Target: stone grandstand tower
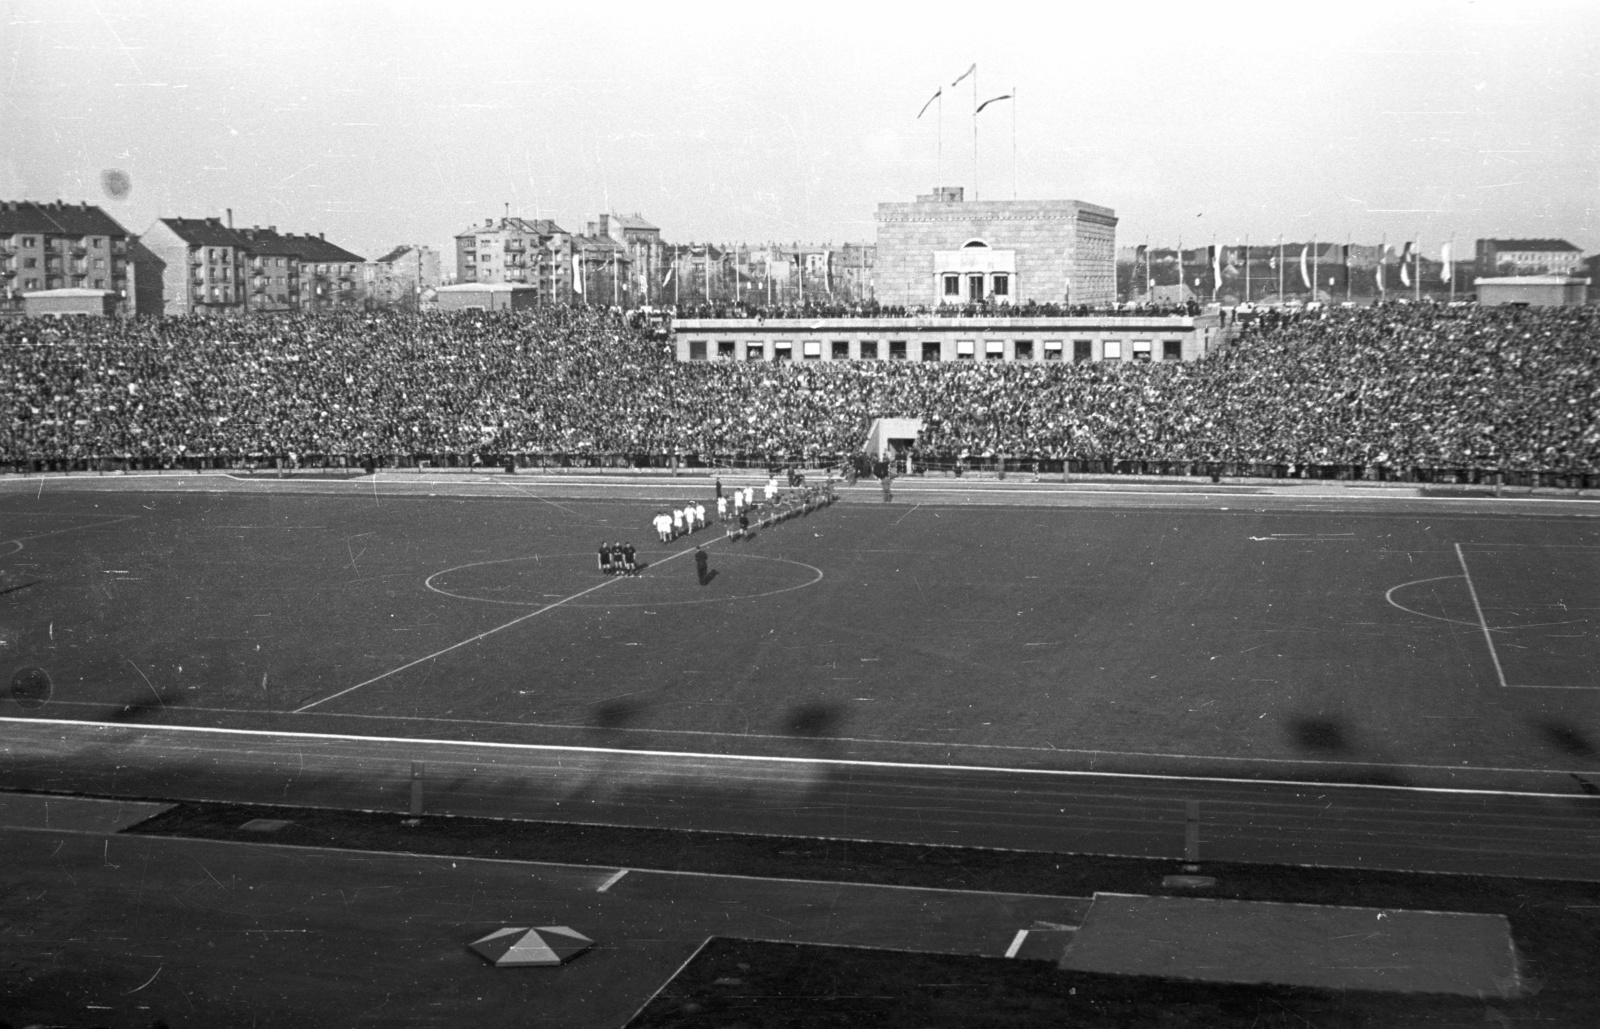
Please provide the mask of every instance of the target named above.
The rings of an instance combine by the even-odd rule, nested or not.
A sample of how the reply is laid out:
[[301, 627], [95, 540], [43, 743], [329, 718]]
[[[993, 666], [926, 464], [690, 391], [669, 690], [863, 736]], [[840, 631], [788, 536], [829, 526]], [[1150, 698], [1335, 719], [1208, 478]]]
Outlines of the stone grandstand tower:
[[1112, 209], [1072, 200], [965, 201], [963, 187], [939, 187], [909, 203], [879, 203], [877, 210], [877, 262], [874, 291], [880, 304], [928, 306], [989, 302], [1004, 304], [1041, 303], [1105, 305], [1115, 302], [1115, 214]]

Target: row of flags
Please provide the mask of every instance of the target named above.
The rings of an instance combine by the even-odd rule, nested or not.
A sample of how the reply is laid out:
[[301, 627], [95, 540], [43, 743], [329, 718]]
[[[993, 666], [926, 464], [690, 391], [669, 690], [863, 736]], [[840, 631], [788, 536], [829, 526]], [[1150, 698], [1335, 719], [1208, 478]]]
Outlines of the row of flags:
[[[1282, 262], [1285, 270], [1296, 269], [1304, 287], [1311, 288], [1317, 267], [1375, 270], [1378, 290], [1386, 290], [1386, 270], [1392, 265], [1395, 269], [1401, 286], [1410, 288], [1423, 258], [1420, 244], [1408, 241], [1396, 248], [1386, 245], [1322, 244], [1318, 243], [1220, 246], [1216, 245], [1185, 251], [1181, 249], [1166, 251], [1167, 257], [1156, 257], [1154, 251], [1146, 245], [1137, 246], [1135, 263], [1150, 267], [1152, 261], [1169, 264], [1179, 261], [1187, 268], [1200, 264], [1199, 255], [1205, 253], [1204, 263], [1211, 267], [1214, 282], [1220, 282], [1226, 277], [1245, 277], [1243, 262], [1252, 259], [1260, 260], [1264, 250], [1269, 270], [1276, 272]], [[1454, 260], [1452, 243], [1444, 243], [1439, 250], [1440, 281], [1450, 282], [1453, 276]]]
[[[974, 104], [973, 117], [975, 117], [991, 104], [1006, 100], [1013, 99], [1014, 95], [1009, 93], [993, 97], [980, 103], [976, 101], [976, 62], [954, 80], [949, 88], [953, 88], [970, 76], [974, 76]], [[918, 121], [924, 115], [929, 107], [942, 98], [944, 86], [940, 86], [936, 91], [925, 103], [916, 116]]]

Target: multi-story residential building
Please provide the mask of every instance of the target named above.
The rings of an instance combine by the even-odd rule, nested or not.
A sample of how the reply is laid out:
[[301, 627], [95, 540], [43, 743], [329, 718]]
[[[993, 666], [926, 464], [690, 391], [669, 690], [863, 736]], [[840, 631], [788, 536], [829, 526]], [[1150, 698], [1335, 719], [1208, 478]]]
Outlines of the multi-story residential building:
[[436, 293], [441, 284], [440, 258], [437, 251], [429, 247], [417, 245], [400, 245], [374, 261], [366, 262], [363, 271], [363, 290], [365, 303], [374, 306], [420, 307], [425, 300]]
[[654, 295], [651, 283], [658, 283], [668, 269], [660, 229], [642, 218], [636, 211], [633, 215], [601, 214], [598, 219], [597, 234], [611, 238], [624, 247], [629, 261], [630, 274], [627, 289], [630, 295], [644, 303], [650, 303]]
[[1477, 239], [1476, 244], [1476, 272], [1479, 277], [1499, 277], [1521, 275], [1573, 275], [1578, 273], [1582, 262], [1582, 250], [1566, 240], [1554, 239]]
[[161, 313], [169, 317], [198, 314], [231, 315], [245, 313], [248, 305], [247, 274], [249, 263], [250, 241], [217, 218], [160, 218], [140, 237], [144, 247], [165, 264]]
[[300, 310], [319, 312], [355, 307], [361, 305], [364, 258], [327, 241], [322, 233], [315, 236], [286, 234], [279, 238], [292, 249], [299, 262]]
[[487, 218], [482, 226], [469, 227], [456, 235], [456, 282], [461, 283], [502, 283], [531, 285], [540, 288], [540, 296], [567, 300], [574, 292], [572, 235], [549, 219], [528, 219], [508, 216], [497, 221]]
[[299, 310], [302, 304], [299, 248], [285, 237], [278, 234], [274, 225], [264, 229], [257, 227], [236, 230], [247, 242], [249, 251], [248, 266], [248, 304], [251, 311], [262, 312]]
[[609, 218], [603, 214], [599, 221], [586, 224], [586, 233], [572, 237], [574, 265], [581, 268], [575, 287], [586, 302], [597, 305], [633, 307], [645, 302], [638, 283], [634, 281], [634, 261], [629, 246], [610, 233]]
[[21, 315], [23, 293], [68, 288], [104, 290], [115, 295], [114, 312], [125, 315], [133, 313], [133, 280], [128, 254], [130, 235], [99, 207], [77, 204], [0, 201], [0, 317]]

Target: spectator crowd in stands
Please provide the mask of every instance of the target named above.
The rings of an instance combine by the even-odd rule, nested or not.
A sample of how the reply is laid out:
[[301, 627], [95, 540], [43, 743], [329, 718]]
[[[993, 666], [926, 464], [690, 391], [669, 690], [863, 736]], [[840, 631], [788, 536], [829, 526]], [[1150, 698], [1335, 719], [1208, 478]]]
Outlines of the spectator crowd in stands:
[[626, 326], [617, 315], [563, 307], [523, 313], [285, 315], [233, 320], [18, 322], [0, 330], [0, 467], [20, 462], [138, 458], [179, 462], [284, 455], [361, 459], [456, 454], [498, 463], [508, 455], [696, 455], [705, 461], [737, 455], [836, 456], [857, 452], [873, 419], [891, 415], [925, 420], [917, 456], [1142, 462], [1254, 462], [1390, 468], [1465, 468], [1600, 473], [1600, 315], [1595, 307], [1535, 310], [1387, 305], [1311, 312], [1274, 322], [1245, 324], [1222, 350], [1196, 362], [675, 362], [669, 345]]

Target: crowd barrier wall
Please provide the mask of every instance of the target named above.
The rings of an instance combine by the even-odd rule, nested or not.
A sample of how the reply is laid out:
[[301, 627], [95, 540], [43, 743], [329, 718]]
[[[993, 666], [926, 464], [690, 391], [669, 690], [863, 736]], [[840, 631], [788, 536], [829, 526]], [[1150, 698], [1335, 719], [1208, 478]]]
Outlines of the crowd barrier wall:
[[[718, 471], [778, 471], [790, 469], [843, 469], [855, 455], [749, 453], [728, 455], [427, 453], [371, 455], [242, 455], [162, 457], [144, 456], [0, 461], [0, 474], [39, 475], [51, 474], [220, 473], [255, 475], [313, 474], [366, 475], [381, 470], [424, 472], [433, 469], [499, 474], [604, 471], [711, 473]], [[1041, 478], [1110, 477], [1348, 481], [1600, 490], [1600, 472], [1499, 467], [1290, 463], [1283, 462], [1125, 459], [1114, 457], [1091, 459], [912, 454], [909, 475], [990, 476], [1027, 475]], [[895, 464], [902, 472], [907, 466], [903, 455]]]

